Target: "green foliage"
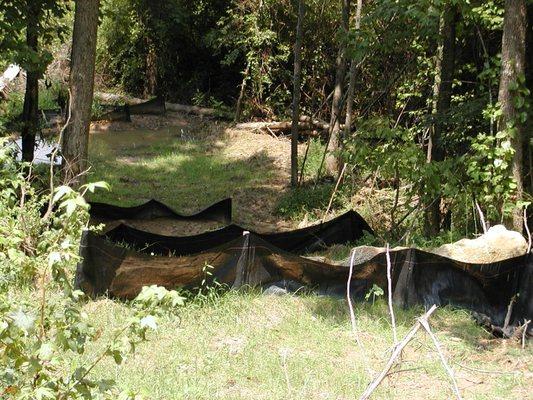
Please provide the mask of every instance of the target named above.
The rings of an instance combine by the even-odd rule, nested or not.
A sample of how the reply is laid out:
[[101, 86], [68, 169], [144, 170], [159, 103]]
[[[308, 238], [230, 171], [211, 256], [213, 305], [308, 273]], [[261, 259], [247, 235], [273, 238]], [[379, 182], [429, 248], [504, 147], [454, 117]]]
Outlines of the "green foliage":
[[[525, 79], [522, 75], [518, 80], [511, 85], [512, 93], [512, 99], [516, 112], [514, 118], [507, 121], [495, 135], [481, 133], [473, 140], [471, 145], [473, 153], [468, 162], [468, 174], [471, 179], [471, 188], [478, 197], [480, 202], [487, 211], [489, 220], [501, 220], [504, 216], [509, 214], [513, 208], [517, 206], [522, 207], [527, 204], [517, 200], [514, 196], [517, 186], [510, 172], [512, 162], [515, 151], [512, 144], [513, 139], [517, 133], [517, 126], [523, 124], [527, 121], [530, 104], [530, 94], [525, 84]], [[502, 120], [501, 104], [497, 103], [492, 107], [487, 107], [485, 114], [486, 118], [493, 120]]]
[[181, 291], [181, 294], [186, 298], [195, 304], [200, 306], [215, 305], [219, 302], [221, 298], [229, 289], [228, 285], [219, 283], [215, 277], [214, 279], [212, 272], [213, 268], [214, 267], [206, 263], [202, 268], [202, 280], [199, 286], [189, 291]]
[[307, 155], [306, 157], [305, 152], [303, 154], [299, 153], [298, 169], [301, 173], [303, 164], [305, 158], [305, 167], [303, 172], [305, 180], [315, 179], [318, 173], [318, 171], [322, 162], [325, 146], [319, 139], [315, 138], [310, 139], [308, 151], [306, 147]]
[[[88, 343], [97, 339], [96, 332], [91, 326], [81, 308], [84, 294], [72, 288], [73, 269], [77, 261], [80, 235], [88, 220], [88, 205], [84, 199], [85, 193], [108, 187], [104, 182], [90, 183], [81, 187], [81, 193], [66, 186], [59, 186], [51, 193], [32, 182], [29, 165], [20, 165], [14, 162], [10, 147], [0, 142], [0, 273], [0, 383], [2, 399], [60, 399], [133, 398], [129, 393], [118, 393], [109, 379], [93, 381], [89, 373], [104, 357], [111, 357], [119, 364], [142, 341], [146, 340], [146, 332], [157, 327], [156, 317], [176, 310], [185, 300], [175, 292], [154, 286], [144, 289], [133, 303], [134, 314], [125, 325], [115, 332], [102, 354], [73, 371], [64, 368], [68, 363], [69, 353], [83, 354]], [[34, 293], [30, 301], [19, 301], [14, 294], [23, 286], [29, 287]]]
[[[58, 0], [8, 0], [3, 2], [0, 11], [0, 52], [5, 60], [19, 64], [25, 71], [36, 71], [43, 74], [52, 59], [52, 55], [49, 47], [56, 38], [64, 38], [67, 31], [64, 18], [68, 11], [69, 2]], [[36, 32], [39, 38], [39, 48], [36, 50], [27, 45], [25, 34], [28, 26]]]
[[372, 296], [372, 305], [374, 305], [376, 298], [379, 298], [384, 296], [384, 291], [382, 288], [375, 284], [374, 283], [372, 287], [369, 291], [365, 296], [365, 300], [368, 301]]
[[13, 127], [17, 120], [20, 116], [22, 112], [24, 98], [23, 100], [23, 94], [18, 92], [14, 92], [10, 94], [8, 99], [0, 102], [0, 136], [3, 136], [3, 134], [8, 133]]
[[[303, 219], [306, 215], [312, 220], [322, 218], [330, 199], [335, 185], [331, 183], [320, 184], [315, 186], [311, 183], [309, 184], [287, 192], [279, 201], [276, 212], [283, 217], [299, 220]], [[334, 199], [333, 204], [334, 207], [340, 207], [343, 203], [341, 197], [337, 195]]]

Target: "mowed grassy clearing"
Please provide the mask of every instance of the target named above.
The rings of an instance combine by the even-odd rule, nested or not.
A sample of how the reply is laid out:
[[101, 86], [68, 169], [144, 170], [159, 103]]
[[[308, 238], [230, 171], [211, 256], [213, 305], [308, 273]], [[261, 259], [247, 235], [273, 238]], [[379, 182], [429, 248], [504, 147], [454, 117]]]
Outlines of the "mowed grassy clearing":
[[[357, 305], [356, 312], [359, 334], [365, 350], [359, 349], [352, 334], [346, 300], [306, 294], [277, 297], [242, 291], [229, 292], [210, 302], [191, 301], [176, 314], [161, 321], [158, 331], [150, 335], [148, 342], [140, 345], [134, 355], [119, 367], [108, 359], [94, 370], [96, 377], [116, 380], [120, 388], [133, 390], [151, 399], [357, 399], [374, 375], [378, 373], [387, 361], [393, 342], [387, 307], [383, 300]], [[228, 153], [231, 142], [210, 137], [198, 139], [183, 138], [174, 128], [158, 131], [136, 132], [111, 132], [91, 136], [91, 180], [105, 180], [111, 184], [113, 191], [99, 193], [92, 199], [125, 205], [137, 204], [154, 197], [180, 210], [196, 210], [227, 196], [237, 196], [238, 219], [251, 221], [272, 218], [272, 206], [263, 202], [280, 198], [280, 180], [287, 177], [269, 153], [263, 150], [259, 139], [256, 148], [240, 157]], [[430, 321], [455, 372], [464, 399], [528, 399], [533, 381], [533, 351], [530, 343], [523, 350], [517, 342], [496, 339], [475, 324], [466, 312], [445, 308], [437, 310]], [[394, 368], [375, 394], [376, 399], [448, 399], [453, 397], [448, 379], [428, 336], [421, 331], [403, 354], [402, 364]], [[131, 311], [127, 303], [105, 299], [86, 303], [85, 310], [102, 335], [81, 359], [73, 357], [71, 368], [95, 358], [103, 351], [114, 328], [123, 326]], [[403, 337], [424, 309], [396, 310], [399, 335]]]

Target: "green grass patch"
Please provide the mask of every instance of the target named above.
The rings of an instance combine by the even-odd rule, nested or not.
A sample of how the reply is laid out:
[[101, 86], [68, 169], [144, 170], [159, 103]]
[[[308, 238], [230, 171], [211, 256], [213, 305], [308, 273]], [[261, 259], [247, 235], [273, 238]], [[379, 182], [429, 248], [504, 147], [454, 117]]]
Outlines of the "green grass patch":
[[269, 161], [267, 156], [260, 152], [248, 159], [230, 159], [222, 155], [222, 151], [206, 141], [184, 140], [179, 135], [179, 127], [159, 131], [111, 132], [91, 135], [90, 150], [90, 180], [95, 181], [103, 180], [111, 184], [111, 192], [100, 191], [92, 196], [90, 200], [108, 202], [127, 206], [141, 203], [151, 198], [155, 198], [179, 210], [195, 210], [227, 197], [231, 197], [236, 191], [247, 189], [259, 185], [272, 173], [264, 167]]
[[[118, 366], [108, 359], [94, 370], [96, 377], [116, 379], [120, 388], [133, 390], [150, 399], [322, 399], [358, 398], [370, 380], [368, 368], [375, 374], [385, 365], [393, 341], [386, 303], [378, 299], [375, 304], [363, 303], [356, 306], [357, 324], [364, 351], [357, 346], [352, 335], [346, 300], [312, 295], [278, 297], [261, 295], [256, 292], [239, 292], [231, 291], [209, 303], [191, 302], [180, 311], [179, 317], [169, 317], [161, 322], [157, 332], [150, 336], [149, 342], [139, 346], [136, 353], [123, 364]], [[502, 342], [492, 338], [472, 321], [466, 312], [446, 308], [437, 310], [430, 321], [451, 365], [458, 373], [459, 384], [465, 399], [515, 398], [528, 390], [527, 369], [520, 372], [509, 372], [513, 367], [501, 363], [517, 351], [526, 363], [532, 360], [531, 345], [524, 352], [511, 344], [501, 347]], [[447, 377], [427, 335], [420, 332], [404, 352], [402, 365], [392, 368], [396, 373], [384, 381], [373, 398], [377, 399], [404, 398], [446, 399], [453, 397]], [[100, 354], [106, 342], [106, 334], [124, 323], [131, 312], [126, 304], [101, 299], [85, 306], [90, 319], [103, 331], [102, 336], [82, 358], [73, 357], [71, 367], [76, 367]], [[395, 309], [399, 335], [404, 336], [423, 309], [417, 308], [409, 310]], [[479, 376], [467, 368], [500, 371], [496, 374]], [[484, 384], [472, 385], [471, 381], [481, 380]]]
[[309, 147], [307, 151], [307, 157], [303, 151], [303, 154], [299, 154], [298, 160], [299, 170], [301, 172], [303, 164], [305, 158], [304, 180], [308, 180], [316, 178], [324, 153], [325, 148], [325, 144], [321, 142], [318, 138], [312, 138], [309, 143]]

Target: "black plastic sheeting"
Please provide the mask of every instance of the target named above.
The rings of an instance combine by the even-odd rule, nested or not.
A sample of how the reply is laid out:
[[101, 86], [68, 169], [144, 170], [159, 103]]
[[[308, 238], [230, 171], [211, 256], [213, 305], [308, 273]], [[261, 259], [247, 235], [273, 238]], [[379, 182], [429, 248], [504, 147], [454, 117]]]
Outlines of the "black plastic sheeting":
[[91, 218], [101, 221], [126, 220], [152, 220], [158, 218], [169, 218], [179, 220], [206, 220], [219, 221], [227, 224], [231, 223], [232, 217], [232, 202], [231, 198], [227, 198], [216, 203], [194, 214], [186, 215], [178, 213], [168, 206], [158, 201], [153, 199], [143, 204], [130, 207], [123, 207], [110, 204], [95, 202], [90, 202], [90, 214]]
[[[83, 260], [78, 266], [76, 277], [76, 286], [93, 296], [108, 294], [113, 297], [128, 299], [134, 298], [144, 286], [156, 284], [171, 289], [179, 287], [191, 289], [199, 286], [203, 279], [214, 280], [233, 288], [263, 286], [279, 282], [293, 282], [315, 289], [320, 293], [338, 295], [344, 294], [350, 267], [321, 262], [298, 256], [276, 246], [254, 233], [246, 234], [209, 249], [208, 240], [202, 244], [206, 249], [190, 255], [156, 255], [149, 249], [139, 251], [125, 248], [87, 230], [83, 235], [80, 250]], [[425, 306], [449, 304], [472, 311], [480, 321], [491, 327], [492, 331], [507, 335], [516, 327], [533, 318], [533, 257], [528, 255], [488, 264], [472, 264], [464, 263], [415, 249], [391, 250], [393, 300], [398, 306], [407, 307], [421, 304]], [[362, 299], [374, 284], [387, 289], [386, 256], [383, 252], [365, 263], [355, 265], [351, 286], [354, 297]], [[514, 303], [507, 333], [502, 329], [510, 302]], [[177, 243], [174, 248], [179, 249], [181, 245]]]
[[[356, 212], [352, 210], [329, 221], [304, 228], [285, 232], [275, 233], [255, 234], [271, 244], [283, 250], [299, 254], [303, 254], [318, 251], [335, 244], [352, 243], [363, 237], [365, 231], [372, 234], [372, 230], [363, 218]], [[117, 243], [124, 243], [138, 249], [143, 249], [148, 252], [165, 255], [181, 256], [201, 252], [224, 244], [240, 237], [247, 229], [234, 224], [215, 230], [196, 235], [180, 237], [166, 236], [139, 230], [125, 224], [121, 224], [105, 233], [106, 237]]]

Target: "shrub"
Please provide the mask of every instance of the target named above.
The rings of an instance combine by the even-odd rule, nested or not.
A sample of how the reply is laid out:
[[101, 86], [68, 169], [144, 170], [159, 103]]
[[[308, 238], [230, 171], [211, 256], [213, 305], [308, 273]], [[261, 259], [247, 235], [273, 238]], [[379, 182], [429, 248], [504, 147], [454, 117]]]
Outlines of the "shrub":
[[[32, 166], [26, 164], [20, 165], [15, 162], [10, 148], [0, 142], [0, 382], [0, 399], [58, 399], [133, 398], [130, 393], [118, 393], [110, 380], [92, 381], [89, 373], [104, 357], [112, 357], [118, 364], [135, 348], [136, 344], [146, 339], [146, 331], [157, 328], [157, 315], [171, 311], [183, 304], [184, 299], [177, 293], [156, 286], [145, 288], [132, 304], [133, 317], [112, 335], [112, 339], [99, 356], [73, 371], [64, 370], [70, 352], [84, 353], [86, 344], [96, 339], [94, 331], [81, 307], [82, 293], [74, 289], [72, 284], [74, 267], [78, 259], [78, 245], [80, 236], [88, 221], [88, 206], [83, 197], [84, 193], [106, 185], [102, 183], [87, 184], [78, 192], [66, 186], [60, 186], [52, 190], [40, 190], [31, 177]], [[28, 287], [32, 296], [18, 296], [22, 287]]]

